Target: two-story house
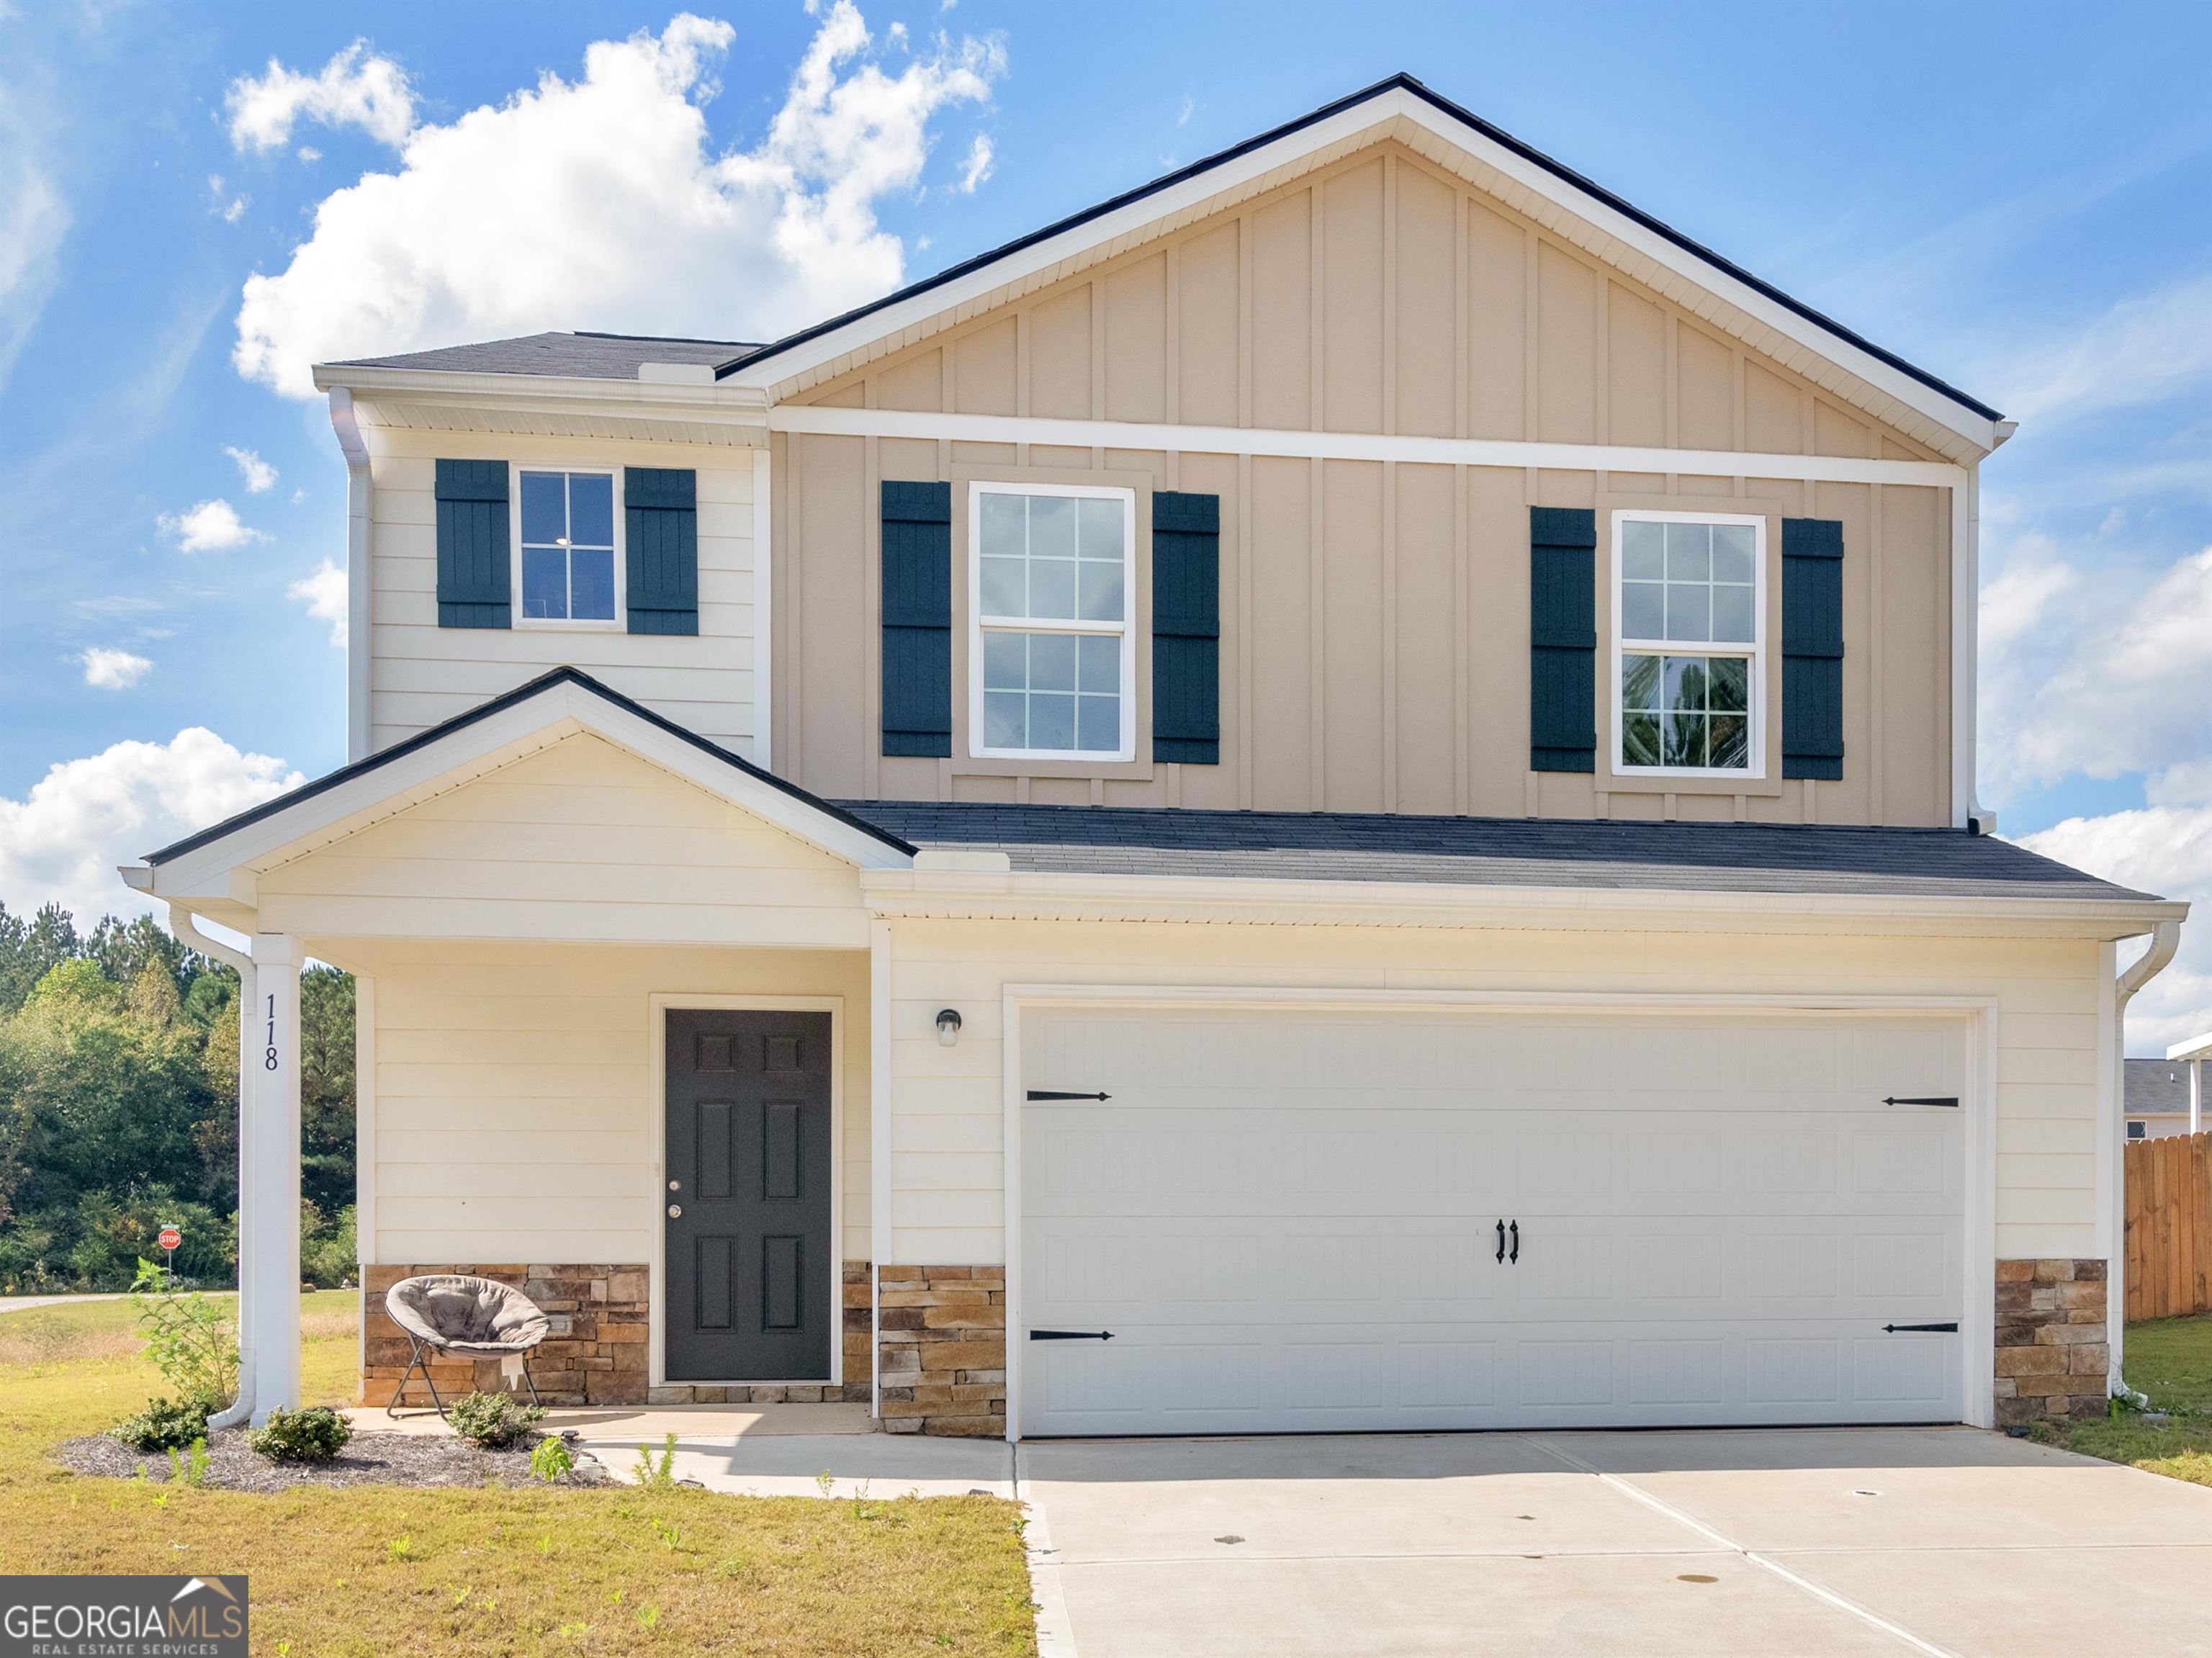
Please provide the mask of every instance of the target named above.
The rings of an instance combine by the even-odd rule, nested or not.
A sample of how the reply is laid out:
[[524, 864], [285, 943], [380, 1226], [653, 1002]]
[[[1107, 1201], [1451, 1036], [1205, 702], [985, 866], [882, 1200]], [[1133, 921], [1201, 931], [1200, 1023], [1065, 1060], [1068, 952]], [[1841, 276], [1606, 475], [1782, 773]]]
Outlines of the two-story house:
[[[557, 1321], [532, 1370], [547, 1394], [598, 1400], [866, 1400], [889, 1429], [984, 1435], [1967, 1420], [2102, 1409], [2117, 1348], [2119, 1011], [2171, 953], [2184, 907], [2100, 882], [1990, 837], [1973, 801], [1977, 467], [2011, 432], [2000, 415], [1401, 76], [854, 311], [768, 344], [555, 333], [321, 367], [351, 478], [350, 764], [130, 871], [169, 911], [252, 934], [246, 1142], [258, 1406], [283, 1402], [296, 1144], [296, 969], [310, 955], [359, 975], [360, 1240], [368, 1285], [454, 1268], [524, 1282]], [[372, 1316], [363, 1388], [381, 1403], [406, 1348]], [[2117, 971], [2118, 941], [2149, 934], [2142, 964]]]

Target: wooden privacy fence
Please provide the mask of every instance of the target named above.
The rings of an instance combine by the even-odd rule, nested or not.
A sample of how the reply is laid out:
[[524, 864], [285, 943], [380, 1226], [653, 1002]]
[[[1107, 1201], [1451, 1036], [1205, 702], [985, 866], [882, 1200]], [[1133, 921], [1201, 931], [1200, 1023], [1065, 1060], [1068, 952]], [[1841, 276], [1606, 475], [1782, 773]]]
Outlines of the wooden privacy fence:
[[2125, 1316], [2130, 1321], [2212, 1310], [2212, 1132], [2128, 1143], [2124, 1151]]

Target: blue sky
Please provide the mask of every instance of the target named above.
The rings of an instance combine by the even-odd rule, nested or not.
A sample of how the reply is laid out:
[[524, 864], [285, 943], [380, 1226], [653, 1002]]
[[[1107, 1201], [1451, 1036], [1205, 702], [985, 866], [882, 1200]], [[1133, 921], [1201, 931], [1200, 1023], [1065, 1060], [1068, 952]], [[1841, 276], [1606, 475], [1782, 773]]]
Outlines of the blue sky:
[[[1402, 69], [1854, 327], [2021, 418], [2021, 434], [1985, 468], [1983, 793], [2009, 834], [2118, 878], [2212, 902], [2212, 8], [2196, 5], [1333, 6], [1001, 3], [701, 6], [694, 25], [665, 5], [116, 3], [3, 8], [0, 12], [0, 899], [125, 904], [103, 867], [280, 781], [343, 760], [343, 665], [319, 568], [343, 558], [344, 474], [320, 401], [292, 396], [303, 344], [343, 337], [348, 355], [452, 337], [453, 313], [382, 307], [397, 270], [467, 226], [454, 157], [472, 145], [488, 190], [582, 202], [575, 271], [593, 265], [592, 157], [535, 139], [507, 105], [548, 76], [605, 87], [600, 113], [628, 135], [616, 71], [651, 59], [680, 82], [654, 107], [703, 111], [697, 164], [811, 218], [828, 250], [779, 261], [711, 237], [665, 243], [664, 282], [552, 273], [477, 312], [548, 326], [760, 337], [808, 319], [805, 306], [919, 276]], [[2142, 1030], [2212, 1027], [2212, 952], [2195, 941], [2146, 999]], [[772, 136], [811, 48], [829, 89], [813, 124]], [[507, 282], [493, 250], [443, 276], [463, 295]], [[279, 277], [245, 332], [266, 349], [236, 362], [247, 282]], [[586, 48], [642, 33], [647, 45], [587, 72]], [[890, 136], [855, 142], [836, 112], [882, 118]]]

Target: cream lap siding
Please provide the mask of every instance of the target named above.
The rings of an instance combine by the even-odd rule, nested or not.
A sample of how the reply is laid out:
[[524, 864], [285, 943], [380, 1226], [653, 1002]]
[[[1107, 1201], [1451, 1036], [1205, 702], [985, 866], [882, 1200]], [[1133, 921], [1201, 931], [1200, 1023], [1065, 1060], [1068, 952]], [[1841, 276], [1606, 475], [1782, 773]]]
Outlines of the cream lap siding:
[[[1997, 1008], [1995, 1248], [1998, 1259], [2094, 1256], [2100, 946], [2093, 943], [1724, 933], [1413, 929], [901, 920], [892, 926], [891, 1262], [994, 1263], [1004, 1261], [1002, 992], [1008, 984], [1284, 986], [1386, 991], [1506, 990], [1665, 995], [1822, 994], [1994, 998]], [[949, 1005], [963, 1014], [960, 1044], [948, 1050], [934, 1041], [935, 1012]], [[1085, 1078], [1030, 1076], [1025, 1083], [1082, 1090]]]
[[850, 865], [596, 737], [575, 734], [259, 876], [261, 922], [304, 936], [461, 937], [855, 947], [867, 944], [856, 874]]
[[[748, 758], [754, 757], [754, 483], [752, 450], [675, 444], [434, 433], [372, 428], [373, 497], [370, 716], [372, 749], [380, 750], [480, 704], [554, 666], [575, 665], [687, 728]], [[502, 459], [528, 465], [678, 468], [696, 471], [699, 563], [698, 636], [647, 636], [591, 629], [440, 629], [437, 617], [434, 465], [439, 458]]]
[[[1939, 825], [1951, 823], [1950, 500], [1938, 487], [1826, 483], [1734, 476], [1602, 473], [896, 439], [791, 435], [776, 437], [775, 756], [785, 774], [825, 794], [1138, 805]], [[872, 409], [1919, 459], [1929, 455], [1798, 374], [1718, 334], [1698, 316], [1405, 148], [1383, 143], [1021, 296], [798, 394], [798, 402]], [[1048, 468], [1112, 473], [1158, 489], [1218, 495], [1221, 515], [1221, 740], [1218, 766], [1097, 765], [1087, 774], [966, 759], [965, 695], [955, 694], [952, 761], [877, 755], [871, 600], [878, 580], [874, 502], [880, 481], [1028, 477]], [[1527, 770], [1528, 507], [1629, 506], [1752, 510], [1844, 522], [1846, 765], [1842, 780], [1783, 785], [1778, 770], [1740, 787]], [[955, 582], [955, 686], [965, 680], [964, 582]], [[954, 545], [966, 544], [961, 490], [956, 490]]]
[[659, 1105], [653, 1096], [652, 1044], [659, 1039], [649, 999], [689, 995], [842, 997], [845, 1137], [839, 1149], [846, 1260], [869, 1259], [868, 973], [866, 954], [403, 942], [352, 947], [344, 959], [375, 979], [374, 1216], [361, 1219], [364, 1260], [416, 1265], [584, 1260], [625, 1264], [651, 1260], [663, 1196], [654, 1152]]

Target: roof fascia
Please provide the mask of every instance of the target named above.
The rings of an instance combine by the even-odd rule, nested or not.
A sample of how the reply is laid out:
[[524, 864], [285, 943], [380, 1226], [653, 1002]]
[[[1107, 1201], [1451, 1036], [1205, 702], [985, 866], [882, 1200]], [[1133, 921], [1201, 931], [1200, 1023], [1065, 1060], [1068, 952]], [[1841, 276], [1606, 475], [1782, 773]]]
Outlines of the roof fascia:
[[834, 810], [704, 748], [586, 685], [564, 677], [416, 746], [373, 759], [327, 787], [312, 786], [294, 802], [152, 860], [150, 896], [165, 900], [234, 895], [239, 878], [293, 859], [574, 734], [587, 732], [741, 808], [824, 853], [865, 870], [903, 867], [912, 854]]
[[1978, 454], [1990, 452], [2002, 440], [1998, 420], [1893, 366], [1852, 339], [1774, 299], [1710, 256], [1701, 256], [1604, 198], [1492, 137], [1443, 101], [1400, 83], [1389, 85], [1254, 148], [1232, 152], [1217, 164], [989, 261], [947, 282], [937, 283], [786, 344], [772, 344], [723, 370], [725, 381], [769, 391], [876, 342], [931, 331], [926, 327], [1103, 245], [1116, 243], [1157, 222], [1189, 213], [1206, 202], [1371, 132], [1379, 139], [1396, 120], [1411, 123], [1536, 196], [1587, 222], [1634, 253], [1711, 293], [1767, 328], [1838, 366], [1953, 434]]
[[2187, 902], [2157, 899], [2063, 899], [1340, 881], [1200, 876], [1143, 876], [954, 870], [938, 865], [928, 850], [915, 866], [862, 875], [863, 896], [881, 916], [1008, 919], [1240, 920], [1275, 924], [1595, 929], [1642, 926], [1671, 930], [1805, 931], [2114, 939], [2141, 935], [2187, 914]]
[[693, 420], [719, 416], [757, 425], [763, 419], [767, 399], [757, 388], [730, 380], [699, 384], [586, 377], [322, 365], [313, 367], [313, 381], [319, 391], [344, 387], [356, 397], [373, 400], [378, 393], [401, 393], [410, 400], [441, 399], [511, 406], [533, 404], [569, 406], [578, 404], [612, 406], [645, 415], [664, 410]]

